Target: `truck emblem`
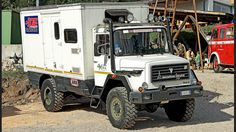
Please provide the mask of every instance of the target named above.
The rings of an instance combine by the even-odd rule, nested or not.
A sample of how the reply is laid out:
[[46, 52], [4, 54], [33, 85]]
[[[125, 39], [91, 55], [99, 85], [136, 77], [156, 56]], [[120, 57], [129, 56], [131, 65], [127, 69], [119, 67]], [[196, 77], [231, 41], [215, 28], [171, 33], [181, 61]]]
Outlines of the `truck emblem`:
[[170, 73], [172, 74], [173, 72], [173, 68], [169, 68]]
[[159, 73], [157, 79], [161, 79], [161, 75], [159, 70]]

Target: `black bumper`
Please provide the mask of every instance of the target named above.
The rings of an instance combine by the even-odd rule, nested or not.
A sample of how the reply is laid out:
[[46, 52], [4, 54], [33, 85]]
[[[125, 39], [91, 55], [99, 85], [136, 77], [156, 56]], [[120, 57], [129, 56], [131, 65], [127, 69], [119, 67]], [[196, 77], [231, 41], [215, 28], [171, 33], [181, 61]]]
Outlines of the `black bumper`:
[[160, 89], [153, 90], [149, 90], [142, 93], [138, 92], [130, 92], [130, 96], [129, 97], [131, 102], [135, 104], [143, 104], [154, 103], [158, 103], [164, 101], [178, 100], [191, 98], [198, 97], [202, 96], [203, 87], [200, 85], [192, 85], [190, 86], [174, 87], [168, 88], [165, 90], [158, 90]]

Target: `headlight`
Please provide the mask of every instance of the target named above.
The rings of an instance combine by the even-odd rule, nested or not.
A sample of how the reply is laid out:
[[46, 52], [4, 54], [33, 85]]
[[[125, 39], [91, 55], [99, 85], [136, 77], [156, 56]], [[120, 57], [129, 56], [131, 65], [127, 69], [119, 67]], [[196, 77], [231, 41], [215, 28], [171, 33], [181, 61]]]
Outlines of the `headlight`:
[[143, 81], [142, 86], [144, 89], [148, 89], [148, 85], [145, 81], [144, 83]]
[[134, 20], [134, 16], [132, 14], [128, 14], [127, 19], [128, 22], [130, 22]]
[[154, 15], [153, 14], [149, 14], [148, 16], [148, 20], [149, 22], [154, 20]]

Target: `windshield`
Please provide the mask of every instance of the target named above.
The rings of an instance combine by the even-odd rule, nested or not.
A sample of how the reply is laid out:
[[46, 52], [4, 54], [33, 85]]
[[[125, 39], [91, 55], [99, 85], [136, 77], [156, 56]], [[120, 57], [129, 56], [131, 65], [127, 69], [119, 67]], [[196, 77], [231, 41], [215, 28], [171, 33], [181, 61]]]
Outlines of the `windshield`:
[[118, 56], [138, 55], [156, 54], [161, 53], [167, 53], [169, 52], [169, 48], [167, 40], [166, 31], [164, 28], [161, 28], [157, 29], [132, 29], [118, 30], [114, 32], [114, 41], [115, 55]]

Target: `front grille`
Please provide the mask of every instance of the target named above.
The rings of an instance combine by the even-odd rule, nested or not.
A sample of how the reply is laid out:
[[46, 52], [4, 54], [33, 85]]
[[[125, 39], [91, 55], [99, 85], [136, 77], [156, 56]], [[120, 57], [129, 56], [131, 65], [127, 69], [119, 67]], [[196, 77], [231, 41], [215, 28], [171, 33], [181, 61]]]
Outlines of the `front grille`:
[[188, 64], [177, 64], [173, 65], [169, 65], [153, 66], [151, 68], [151, 81], [154, 82], [170, 80], [177, 80], [188, 79], [189, 77], [189, 68]]

